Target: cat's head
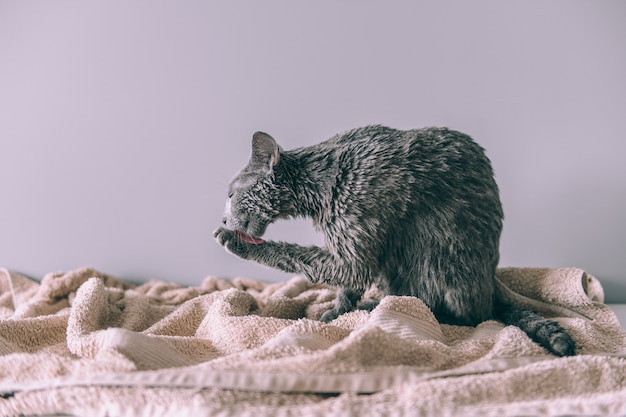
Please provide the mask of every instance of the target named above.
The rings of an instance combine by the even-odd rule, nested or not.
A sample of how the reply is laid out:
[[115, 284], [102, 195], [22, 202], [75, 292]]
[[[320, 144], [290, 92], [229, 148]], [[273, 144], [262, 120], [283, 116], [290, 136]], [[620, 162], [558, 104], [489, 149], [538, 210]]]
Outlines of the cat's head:
[[249, 162], [230, 183], [224, 215], [223, 222], [229, 229], [241, 232], [252, 239], [259, 238], [265, 233], [267, 226], [281, 216], [280, 203], [281, 188], [276, 184], [275, 170], [281, 159], [281, 148], [271, 136], [262, 132], [256, 132], [252, 139], [252, 150]]

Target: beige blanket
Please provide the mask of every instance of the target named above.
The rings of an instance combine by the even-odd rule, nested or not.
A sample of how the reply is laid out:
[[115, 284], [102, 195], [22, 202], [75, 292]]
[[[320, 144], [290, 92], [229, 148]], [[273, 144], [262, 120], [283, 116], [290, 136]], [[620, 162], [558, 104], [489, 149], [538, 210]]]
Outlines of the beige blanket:
[[157, 281], [136, 286], [86, 267], [71, 272], [48, 274], [40, 283], [0, 268], [0, 416], [64, 413], [85, 416], [269, 415], [274, 416], [410, 415], [435, 416], [458, 415], [504, 416], [533, 415], [626, 415], [626, 336], [613, 314], [604, 304], [600, 282], [580, 269], [500, 269], [498, 275], [501, 296], [512, 302], [530, 305], [560, 321], [573, 334], [580, 355], [566, 358], [551, 357], [518, 329], [491, 320], [474, 327], [440, 325], [419, 298], [386, 296], [373, 312], [354, 311], [326, 324], [315, 320], [334, 298], [334, 290], [296, 277], [285, 283], [270, 284], [248, 279], [223, 280], [211, 277], [195, 288]]

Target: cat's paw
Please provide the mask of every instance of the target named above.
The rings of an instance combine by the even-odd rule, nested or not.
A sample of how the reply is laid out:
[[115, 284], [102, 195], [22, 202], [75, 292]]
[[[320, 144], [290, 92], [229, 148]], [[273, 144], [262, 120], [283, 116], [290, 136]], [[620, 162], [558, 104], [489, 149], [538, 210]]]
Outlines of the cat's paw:
[[220, 245], [223, 246], [235, 236], [234, 231], [227, 229], [223, 227], [220, 227], [213, 232], [213, 236]]
[[326, 311], [320, 316], [319, 321], [326, 323], [328, 323], [334, 320], [342, 313], [335, 308], [333, 308]]
[[357, 309], [362, 310], [364, 310], [370, 312], [374, 310], [378, 305], [381, 301], [377, 299], [367, 299], [358, 304]]
[[214, 231], [213, 235], [217, 242], [222, 246], [229, 252], [235, 255], [245, 259], [249, 258], [250, 248], [250, 244], [240, 239], [235, 231], [222, 227], [220, 227]]

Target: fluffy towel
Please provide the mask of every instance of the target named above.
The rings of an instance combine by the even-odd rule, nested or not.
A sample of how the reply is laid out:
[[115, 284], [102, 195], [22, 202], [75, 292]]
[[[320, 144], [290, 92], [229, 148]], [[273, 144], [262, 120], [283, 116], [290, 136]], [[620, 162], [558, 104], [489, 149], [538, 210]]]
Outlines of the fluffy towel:
[[499, 295], [507, 301], [527, 305], [557, 319], [574, 337], [579, 355], [560, 359], [550, 355], [515, 327], [488, 320], [476, 327], [441, 325], [418, 298], [387, 296], [373, 312], [357, 311], [348, 313], [327, 324], [315, 320], [334, 299], [335, 290], [297, 277], [285, 283], [270, 284], [248, 279], [224, 280], [209, 276], [200, 286], [190, 288], [156, 280], [137, 286], [88, 268], [48, 275], [40, 283], [0, 268], [0, 416], [64, 413], [95, 416], [262, 415], [424, 415], [480, 415], [484, 416], [626, 414], [626, 336], [613, 313], [604, 305], [602, 288], [597, 280], [580, 269], [543, 269], [511, 268], [498, 270]]

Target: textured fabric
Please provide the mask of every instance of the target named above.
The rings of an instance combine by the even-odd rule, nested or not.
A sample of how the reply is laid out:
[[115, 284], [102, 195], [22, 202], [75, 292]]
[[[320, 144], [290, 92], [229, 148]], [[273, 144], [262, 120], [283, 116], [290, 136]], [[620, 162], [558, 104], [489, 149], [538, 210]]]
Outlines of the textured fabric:
[[595, 278], [579, 269], [545, 269], [511, 268], [498, 270], [499, 296], [510, 302], [531, 306], [560, 322], [576, 340], [578, 355], [565, 358], [550, 356], [518, 329], [491, 320], [474, 327], [441, 325], [418, 298], [387, 296], [373, 312], [357, 311], [345, 314], [328, 324], [315, 320], [333, 301], [336, 290], [296, 277], [284, 283], [271, 284], [247, 279], [224, 280], [209, 276], [197, 288], [156, 281], [137, 286], [86, 267], [66, 273], [47, 274], [40, 283], [6, 270], [0, 270], [0, 415], [68, 413], [78, 415], [153, 416], [196, 415], [464, 415], [626, 415], [626, 335], [613, 313], [603, 303], [603, 288]]

